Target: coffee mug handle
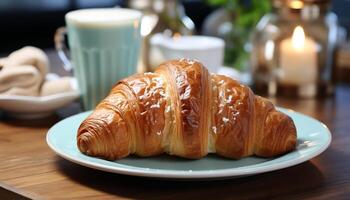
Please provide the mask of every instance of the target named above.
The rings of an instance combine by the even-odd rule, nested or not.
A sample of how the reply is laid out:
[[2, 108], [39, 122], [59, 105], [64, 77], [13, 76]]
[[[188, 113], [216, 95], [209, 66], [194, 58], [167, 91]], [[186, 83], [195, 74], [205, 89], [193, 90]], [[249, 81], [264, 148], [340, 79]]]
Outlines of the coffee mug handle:
[[72, 71], [72, 65], [70, 60], [67, 56], [65, 52], [67, 51], [67, 48], [65, 44], [65, 36], [67, 33], [66, 27], [59, 27], [56, 31], [54, 35], [54, 39], [55, 47], [59, 57], [63, 63], [63, 68], [67, 71], [69, 72]]

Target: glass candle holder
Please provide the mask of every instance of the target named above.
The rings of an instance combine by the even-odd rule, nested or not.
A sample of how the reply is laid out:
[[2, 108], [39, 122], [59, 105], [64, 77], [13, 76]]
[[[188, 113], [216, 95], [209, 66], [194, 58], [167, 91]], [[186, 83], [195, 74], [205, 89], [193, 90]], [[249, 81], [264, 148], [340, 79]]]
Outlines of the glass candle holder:
[[333, 13], [329, 11], [329, 1], [325, 0], [273, 0], [273, 11], [263, 17], [257, 25], [252, 38], [252, 52], [251, 56], [253, 88], [259, 94], [271, 96], [281, 95], [288, 96], [307, 97], [326, 96], [333, 93], [334, 77], [334, 53], [337, 46], [338, 24], [337, 16]]
[[143, 11], [143, 16], [141, 22], [141, 35], [143, 39], [142, 44], [141, 52], [141, 56], [139, 64], [139, 68], [144, 68], [139, 72], [146, 71], [153, 71], [156, 66], [154, 64], [156, 59], [157, 62], [160, 53], [153, 49], [150, 44], [150, 39], [154, 34], [159, 33], [163, 33], [166, 35], [171, 36], [192, 35], [195, 30], [194, 22], [186, 15], [184, 8], [180, 0], [129, 0], [127, 5], [131, 8]]

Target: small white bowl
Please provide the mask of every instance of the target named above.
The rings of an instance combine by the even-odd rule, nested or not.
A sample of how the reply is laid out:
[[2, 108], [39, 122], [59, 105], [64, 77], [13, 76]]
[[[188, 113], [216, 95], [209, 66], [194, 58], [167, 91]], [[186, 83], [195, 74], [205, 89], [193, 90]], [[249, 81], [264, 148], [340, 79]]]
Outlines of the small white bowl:
[[71, 103], [78, 98], [79, 98], [80, 94], [74, 83], [73, 85], [74, 91], [71, 91], [52, 95], [39, 97], [35, 96], [28, 96], [6, 95], [0, 95], [0, 110], [3, 110], [10, 115], [16, 118], [29, 119], [40, 118], [45, 117], [51, 115], [54, 111]]
[[218, 67], [223, 63], [225, 43], [221, 38], [212, 37], [208, 36], [189, 36], [169, 37], [164, 34], [158, 33], [153, 36], [150, 40], [151, 48], [151, 56], [154, 61], [150, 64], [156, 66], [165, 61], [168, 60], [184, 58], [195, 59], [199, 61], [205, 65], [209, 71], [213, 73], [217, 73]]

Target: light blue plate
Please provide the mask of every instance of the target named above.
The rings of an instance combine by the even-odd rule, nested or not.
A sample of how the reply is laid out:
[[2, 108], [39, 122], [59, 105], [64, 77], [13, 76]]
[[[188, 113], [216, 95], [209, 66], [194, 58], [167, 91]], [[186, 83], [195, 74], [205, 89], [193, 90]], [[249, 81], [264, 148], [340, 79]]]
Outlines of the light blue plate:
[[138, 176], [150, 177], [183, 179], [214, 178], [225, 178], [251, 175], [280, 169], [292, 166], [308, 160], [322, 153], [329, 145], [331, 141], [331, 135], [327, 127], [317, 120], [291, 110], [279, 108], [279, 109], [289, 115], [294, 121], [297, 128], [298, 140], [297, 150], [276, 158], [267, 159], [252, 157], [236, 160], [231, 160], [212, 155], [206, 157], [199, 160], [189, 160], [165, 155], [156, 157], [145, 158], [141, 158], [133, 156], [119, 160], [114, 162], [87, 156], [81, 153], [78, 149], [76, 143], [76, 133], [78, 128], [81, 123], [91, 112], [91, 111], [78, 114], [63, 120], [54, 125], [49, 131], [47, 135], [47, 142], [50, 148], [59, 155], [66, 159], [84, 166], [109, 172]]

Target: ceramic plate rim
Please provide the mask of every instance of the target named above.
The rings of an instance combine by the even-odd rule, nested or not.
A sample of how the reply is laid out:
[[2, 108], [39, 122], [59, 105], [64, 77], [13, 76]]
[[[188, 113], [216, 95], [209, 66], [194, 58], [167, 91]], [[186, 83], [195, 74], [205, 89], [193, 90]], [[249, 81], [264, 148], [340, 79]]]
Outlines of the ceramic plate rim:
[[[115, 166], [110, 166], [83, 159], [66, 154], [63, 150], [57, 148], [51, 143], [50, 138], [50, 134], [52, 134], [52, 128], [62, 121], [57, 123], [51, 127], [46, 136], [46, 141], [49, 147], [56, 153], [60, 156], [74, 163], [87, 167], [103, 171], [120, 174], [136, 176], [147, 177], [159, 178], [192, 179], [215, 178], [236, 177], [241, 176], [245, 176], [267, 172], [281, 169], [293, 166], [304, 162], [313, 158], [317, 156], [326, 150], [330, 144], [332, 139], [331, 133], [326, 125], [318, 120], [293, 110], [284, 108], [278, 107], [278, 109], [283, 110], [287, 113], [295, 113], [302, 116], [310, 119], [316, 122], [321, 124], [324, 128], [327, 138], [327, 142], [325, 143], [312, 153], [306, 155], [302, 155], [294, 159], [288, 160], [278, 163], [272, 165], [256, 166], [249, 166], [248, 168], [245, 166], [228, 169], [204, 170], [193, 171], [185, 170], [177, 170], [153, 169], [137, 167], [123, 164], [115, 163]], [[74, 117], [78, 115], [84, 113], [80, 113], [64, 119], [65, 120], [69, 120]], [[87, 111], [86, 113], [92, 111]]]

